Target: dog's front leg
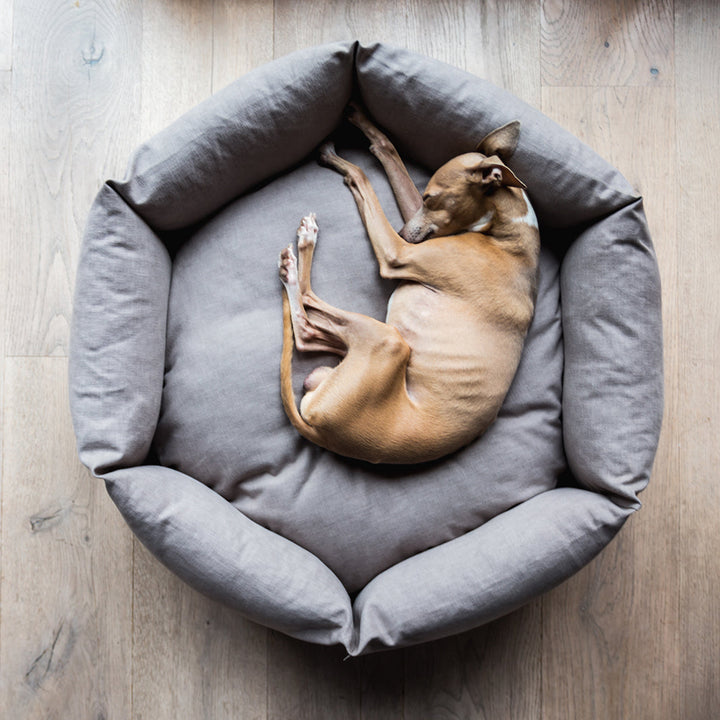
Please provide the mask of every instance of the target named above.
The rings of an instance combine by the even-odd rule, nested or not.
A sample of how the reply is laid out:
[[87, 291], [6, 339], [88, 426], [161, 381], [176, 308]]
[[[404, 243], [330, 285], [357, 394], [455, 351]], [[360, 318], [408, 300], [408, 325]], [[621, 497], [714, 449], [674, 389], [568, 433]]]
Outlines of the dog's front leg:
[[323, 164], [341, 173], [355, 200], [379, 264], [380, 275], [385, 278], [410, 279], [408, 272], [414, 247], [406, 242], [393, 228], [384, 213], [376, 194], [362, 169], [337, 155], [332, 144], [328, 143], [321, 148], [320, 159]]
[[361, 130], [370, 141], [370, 150], [382, 164], [394, 193], [398, 207], [405, 222], [412, 218], [422, 205], [422, 199], [421, 195], [411, 178], [401, 158], [394, 145], [383, 132], [379, 130], [358, 105], [351, 103], [348, 109], [347, 117], [349, 121]]

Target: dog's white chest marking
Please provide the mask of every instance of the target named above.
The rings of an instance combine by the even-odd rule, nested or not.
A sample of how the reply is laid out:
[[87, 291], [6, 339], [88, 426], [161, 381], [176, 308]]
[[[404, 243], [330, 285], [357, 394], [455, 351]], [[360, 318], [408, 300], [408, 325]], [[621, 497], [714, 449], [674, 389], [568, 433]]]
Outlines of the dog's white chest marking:
[[515, 218], [511, 221], [515, 223], [523, 223], [528, 225], [533, 228], [538, 229], [539, 227], [537, 217], [526, 193], [522, 190], [523, 197], [526, 202], [527, 210], [526, 214], [521, 217]]
[[477, 221], [474, 225], [469, 228], [469, 231], [474, 232], [483, 232], [489, 229], [492, 223], [494, 216], [494, 211], [490, 210]]

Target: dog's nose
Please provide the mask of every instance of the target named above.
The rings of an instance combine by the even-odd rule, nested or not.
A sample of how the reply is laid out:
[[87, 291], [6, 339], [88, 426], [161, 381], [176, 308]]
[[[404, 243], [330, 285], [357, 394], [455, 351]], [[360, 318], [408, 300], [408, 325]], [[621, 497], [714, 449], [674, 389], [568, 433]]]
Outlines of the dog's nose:
[[416, 243], [421, 240], [423, 224], [418, 221], [416, 217], [413, 217], [405, 223], [399, 233], [404, 240], [410, 243]]
[[400, 236], [408, 243], [417, 244], [423, 240], [419, 228], [409, 228], [406, 224], [399, 232]]
[[417, 244], [422, 242], [430, 237], [433, 233], [435, 229], [434, 226], [427, 227], [412, 220], [409, 220], [398, 233], [407, 243]]

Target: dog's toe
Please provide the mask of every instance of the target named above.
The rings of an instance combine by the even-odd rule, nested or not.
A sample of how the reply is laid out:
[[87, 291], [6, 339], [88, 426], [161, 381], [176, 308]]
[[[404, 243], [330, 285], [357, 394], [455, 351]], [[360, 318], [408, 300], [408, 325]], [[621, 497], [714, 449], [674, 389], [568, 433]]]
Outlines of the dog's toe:
[[291, 285], [297, 283], [297, 261], [291, 245], [290, 245], [281, 251], [278, 262], [279, 276], [281, 280], [284, 284]]
[[314, 245], [317, 241], [318, 227], [315, 213], [310, 213], [302, 218], [297, 233], [299, 247], [305, 244], [310, 244]]

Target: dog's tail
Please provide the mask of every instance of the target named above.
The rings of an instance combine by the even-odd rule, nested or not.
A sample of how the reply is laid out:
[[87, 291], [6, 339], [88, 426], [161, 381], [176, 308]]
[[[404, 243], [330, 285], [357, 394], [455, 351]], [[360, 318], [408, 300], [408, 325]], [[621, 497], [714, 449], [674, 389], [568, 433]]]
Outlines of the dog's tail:
[[280, 372], [280, 385], [282, 402], [286, 413], [292, 424], [301, 435], [312, 442], [320, 444], [320, 438], [317, 430], [307, 423], [302, 417], [298, 409], [292, 384], [292, 360], [294, 345], [294, 340], [290, 302], [286, 291], [283, 291], [283, 341]]

